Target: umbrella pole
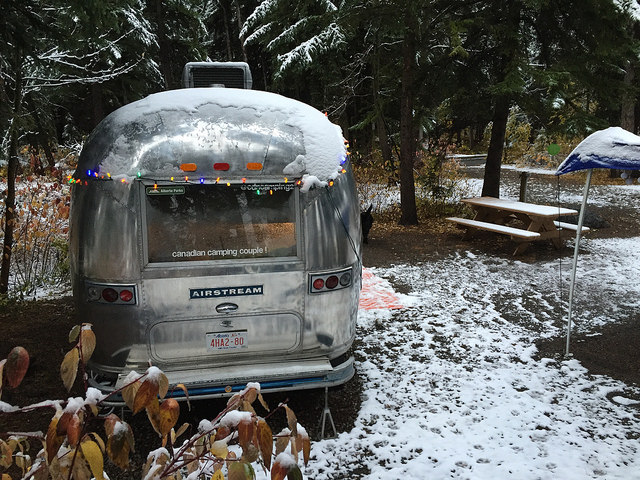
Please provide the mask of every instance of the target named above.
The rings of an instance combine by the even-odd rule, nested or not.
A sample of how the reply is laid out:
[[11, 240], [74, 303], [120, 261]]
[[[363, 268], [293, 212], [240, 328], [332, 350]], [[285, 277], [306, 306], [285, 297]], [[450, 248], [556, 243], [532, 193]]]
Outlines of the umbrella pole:
[[579, 248], [587, 200], [593, 169], [588, 169], [587, 176], [583, 192], [583, 199], [580, 211], [576, 235], [573, 261], [569, 293], [568, 319], [567, 323], [566, 346], [565, 355], [569, 357], [570, 340], [570, 336], [572, 324], [572, 313], [573, 297], [575, 286], [575, 281]]

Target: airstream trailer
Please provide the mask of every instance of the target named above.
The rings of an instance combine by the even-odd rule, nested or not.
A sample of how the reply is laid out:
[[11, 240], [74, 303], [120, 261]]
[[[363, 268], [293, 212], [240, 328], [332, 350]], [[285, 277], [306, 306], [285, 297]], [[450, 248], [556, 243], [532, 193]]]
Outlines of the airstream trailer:
[[[191, 397], [209, 398], [223, 396], [243, 388], [250, 381], [260, 382], [263, 392], [332, 386], [346, 382], [355, 373], [350, 348], [354, 339], [361, 277], [359, 205], [342, 133], [325, 115], [306, 104], [271, 93], [229, 88], [189, 88], [154, 94], [116, 110], [97, 126], [85, 143], [73, 178], [70, 245], [74, 296], [81, 319], [92, 324], [98, 341], [90, 364], [91, 384], [105, 392], [121, 387], [129, 371], [143, 372], [151, 364], [163, 369], [171, 384], [184, 383]], [[184, 394], [176, 388], [176, 398]]]

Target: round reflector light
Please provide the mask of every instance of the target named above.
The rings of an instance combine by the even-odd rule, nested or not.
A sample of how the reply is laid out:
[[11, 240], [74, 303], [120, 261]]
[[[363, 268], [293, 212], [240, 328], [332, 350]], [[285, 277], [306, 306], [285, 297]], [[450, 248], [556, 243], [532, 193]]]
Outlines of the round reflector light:
[[120, 293], [120, 300], [124, 302], [130, 302], [133, 298], [133, 293], [129, 290], [122, 290]]
[[313, 288], [317, 290], [321, 290], [324, 286], [324, 280], [321, 278], [317, 278], [319, 279], [314, 280], [313, 284]]
[[100, 296], [100, 292], [97, 287], [93, 286], [92, 286], [87, 289], [88, 299], [91, 301], [95, 301], [99, 300]]
[[349, 285], [351, 282], [351, 273], [349, 272], [345, 272], [340, 278], [340, 285], [344, 287]]
[[117, 301], [118, 297], [119, 297], [118, 293], [115, 289], [111, 288], [105, 288], [102, 292], [102, 298], [106, 301], [111, 303]]
[[336, 287], [338, 285], [339, 281], [338, 277], [334, 275], [331, 276], [326, 279], [326, 280], [325, 284], [328, 289], [332, 289]]

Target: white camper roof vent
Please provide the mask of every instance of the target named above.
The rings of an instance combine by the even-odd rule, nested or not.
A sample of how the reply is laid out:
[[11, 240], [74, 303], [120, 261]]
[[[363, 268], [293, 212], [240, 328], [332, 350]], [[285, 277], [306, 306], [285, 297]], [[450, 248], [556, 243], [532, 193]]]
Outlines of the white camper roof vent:
[[188, 62], [183, 69], [183, 88], [206, 87], [219, 87], [247, 89], [252, 89], [252, 76], [248, 64], [243, 62]]

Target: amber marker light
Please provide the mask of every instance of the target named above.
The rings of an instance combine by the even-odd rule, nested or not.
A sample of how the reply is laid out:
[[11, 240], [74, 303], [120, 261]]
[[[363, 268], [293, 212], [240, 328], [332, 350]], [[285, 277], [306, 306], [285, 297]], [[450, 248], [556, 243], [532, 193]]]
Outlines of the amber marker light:
[[248, 170], [257, 171], [262, 170], [263, 166], [263, 164], [255, 162], [249, 162], [251, 163], [247, 163], [246, 167]]
[[195, 172], [197, 169], [197, 165], [194, 163], [184, 163], [180, 165], [180, 169], [185, 172]]

